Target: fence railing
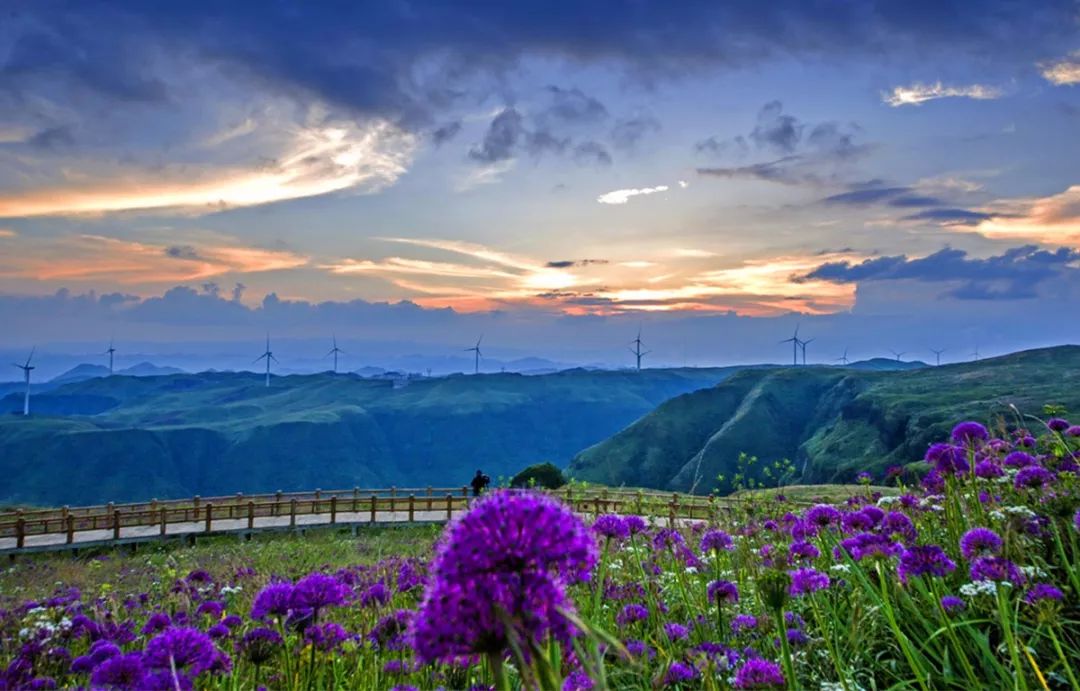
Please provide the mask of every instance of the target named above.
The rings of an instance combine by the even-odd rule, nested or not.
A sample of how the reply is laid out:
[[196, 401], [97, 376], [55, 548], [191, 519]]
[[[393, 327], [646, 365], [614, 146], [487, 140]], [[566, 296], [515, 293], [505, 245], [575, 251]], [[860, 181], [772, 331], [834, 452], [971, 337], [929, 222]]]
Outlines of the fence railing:
[[[339, 523], [342, 517], [350, 523], [406, 522], [450, 520], [454, 514], [468, 507], [470, 491], [468, 487], [442, 488], [385, 488], [299, 492], [209, 497], [76, 507], [0, 513], [0, 538], [15, 538], [15, 549], [25, 548], [27, 537], [64, 535], [63, 543], [55, 539], [51, 544], [74, 544], [76, 532], [104, 531], [104, 539], [120, 540], [125, 528], [157, 528], [161, 536], [170, 535], [169, 526], [183, 526], [185, 535], [241, 530], [257, 528]], [[746, 502], [739, 499], [637, 490], [567, 487], [549, 492], [564, 501], [577, 512], [590, 514], [617, 513], [667, 518], [712, 519], [721, 511], [731, 511]], [[320, 521], [301, 520], [309, 516], [326, 517]], [[144, 530], [139, 534], [143, 540], [154, 535]], [[258, 525], [258, 519], [275, 519]]]

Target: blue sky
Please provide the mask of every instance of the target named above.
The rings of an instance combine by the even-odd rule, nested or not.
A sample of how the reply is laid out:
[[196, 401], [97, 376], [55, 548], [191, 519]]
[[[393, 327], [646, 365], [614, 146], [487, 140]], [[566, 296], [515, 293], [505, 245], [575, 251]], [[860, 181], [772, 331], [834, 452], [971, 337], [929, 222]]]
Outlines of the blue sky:
[[[566, 328], [549, 356], [583, 361], [600, 357], [612, 329], [654, 328], [684, 344], [664, 343], [656, 356], [702, 363], [759, 356], [759, 342], [798, 323], [831, 325], [832, 350], [878, 333], [885, 318], [914, 351], [940, 335], [940, 319], [959, 320], [950, 335], [959, 351], [982, 339], [998, 350], [1076, 339], [1061, 318], [1080, 293], [1080, 18], [1073, 2], [779, 2], [517, 4], [491, 7], [453, 3], [355, 3], [349, 10], [318, 3], [108, 3], [14, 2], [0, 28], [0, 316], [13, 327], [0, 336], [0, 347], [88, 342], [107, 336], [142, 342], [239, 342], [267, 328], [301, 340], [332, 329], [357, 338], [444, 347], [464, 331], [486, 331], [511, 355], [535, 349], [536, 334]], [[741, 344], [715, 349], [716, 331]], [[1024, 329], [1002, 329], [995, 319], [1022, 320]]]

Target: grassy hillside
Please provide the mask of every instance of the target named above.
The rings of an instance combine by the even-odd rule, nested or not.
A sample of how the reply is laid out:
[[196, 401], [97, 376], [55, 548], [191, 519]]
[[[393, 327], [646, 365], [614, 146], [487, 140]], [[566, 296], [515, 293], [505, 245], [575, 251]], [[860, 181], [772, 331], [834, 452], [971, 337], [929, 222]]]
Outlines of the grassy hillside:
[[889, 465], [902, 465], [921, 458], [928, 444], [946, 435], [956, 420], [970, 418], [990, 423], [1013, 416], [1010, 404], [1027, 413], [1039, 413], [1044, 404], [1057, 404], [1080, 411], [1080, 347], [1066, 346], [1024, 352], [978, 362], [904, 371], [818, 367], [743, 371], [710, 389], [685, 394], [670, 401], [607, 440], [581, 452], [572, 462], [569, 471], [574, 478], [611, 485], [638, 484], [656, 488], [702, 492], [731, 490], [730, 478], [738, 471], [738, 456], [743, 452], [768, 462], [789, 458], [796, 466], [795, 480], [813, 483], [851, 481], [858, 472], [866, 470], [879, 477]]
[[524, 466], [549, 459], [562, 466], [579, 450], [604, 439], [673, 396], [714, 385], [735, 371], [721, 368], [599, 372], [575, 370], [540, 376], [505, 374], [424, 379], [396, 389], [392, 382], [326, 374], [274, 378], [268, 389], [261, 376], [239, 373], [180, 374], [157, 377], [112, 376], [71, 383], [34, 396], [30, 419], [12, 414], [21, 410], [21, 396], [12, 395], [0, 400], [0, 501], [51, 505], [265, 491], [359, 486], [456, 486], [467, 482], [478, 466], [494, 477], [511, 475]]

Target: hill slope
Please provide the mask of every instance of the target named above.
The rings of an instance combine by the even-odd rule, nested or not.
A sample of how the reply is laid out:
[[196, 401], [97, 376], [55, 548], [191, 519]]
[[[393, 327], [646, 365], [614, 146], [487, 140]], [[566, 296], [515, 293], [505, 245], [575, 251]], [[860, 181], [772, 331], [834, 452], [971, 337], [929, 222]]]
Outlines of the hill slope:
[[181, 374], [157, 377], [112, 376], [71, 383], [34, 395], [30, 419], [11, 414], [22, 407], [21, 393], [0, 400], [0, 499], [12, 502], [65, 504], [313, 488], [462, 485], [479, 466], [492, 476], [508, 475], [531, 463], [548, 460], [564, 465], [577, 451], [606, 438], [671, 397], [719, 383], [737, 368], [612, 371], [574, 370], [539, 376], [504, 374], [423, 379], [397, 389], [392, 382], [328, 374], [276, 377], [268, 389], [259, 375], [239, 373]]
[[955, 422], [965, 417], [990, 422], [1001, 417], [1013, 418], [1010, 403], [1026, 413], [1039, 413], [1043, 404], [1055, 403], [1080, 411], [1080, 346], [1065, 346], [1024, 352], [980, 362], [901, 371], [881, 371], [818, 367], [741, 371], [713, 388], [685, 394], [665, 403], [614, 436], [579, 453], [570, 464], [570, 474], [576, 478], [613, 485], [635, 485], [674, 490], [704, 492], [731, 489], [727, 481], [719, 482], [716, 476], [737, 473], [737, 458], [742, 451], [767, 462], [783, 459], [795, 461], [797, 482], [847, 482], [864, 469], [879, 475], [890, 465], [901, 465], [921, 458], [928, 444], [945, 436]]

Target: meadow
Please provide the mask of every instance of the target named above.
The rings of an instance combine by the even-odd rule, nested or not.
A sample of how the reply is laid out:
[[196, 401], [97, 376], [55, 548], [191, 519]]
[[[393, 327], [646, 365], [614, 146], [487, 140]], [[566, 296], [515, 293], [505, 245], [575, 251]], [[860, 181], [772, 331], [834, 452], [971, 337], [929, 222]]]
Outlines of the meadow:
[[[636, 516], [577, 516], [555, 498], [529, 491], [497, 490], [445, 528], [372, 529], [356, 538], [326, 531], [303, 538], [214, 539], [193, 547], [147, 547], [138, 553], [25, 558], [0, 574], [0, 688], [305, 689], [1080, 689], [1080, 429], [1064, 419], [991, 430], [973, 421], [958, 424], [924, 458], [929, 471], [921, 480], [894, 468], [834, 503], [811, 504], [781, 491], [760, 494], [705, 521], [646, 520]], [[897, 488], [884, 495], [869, 484], [872, 481]]]

